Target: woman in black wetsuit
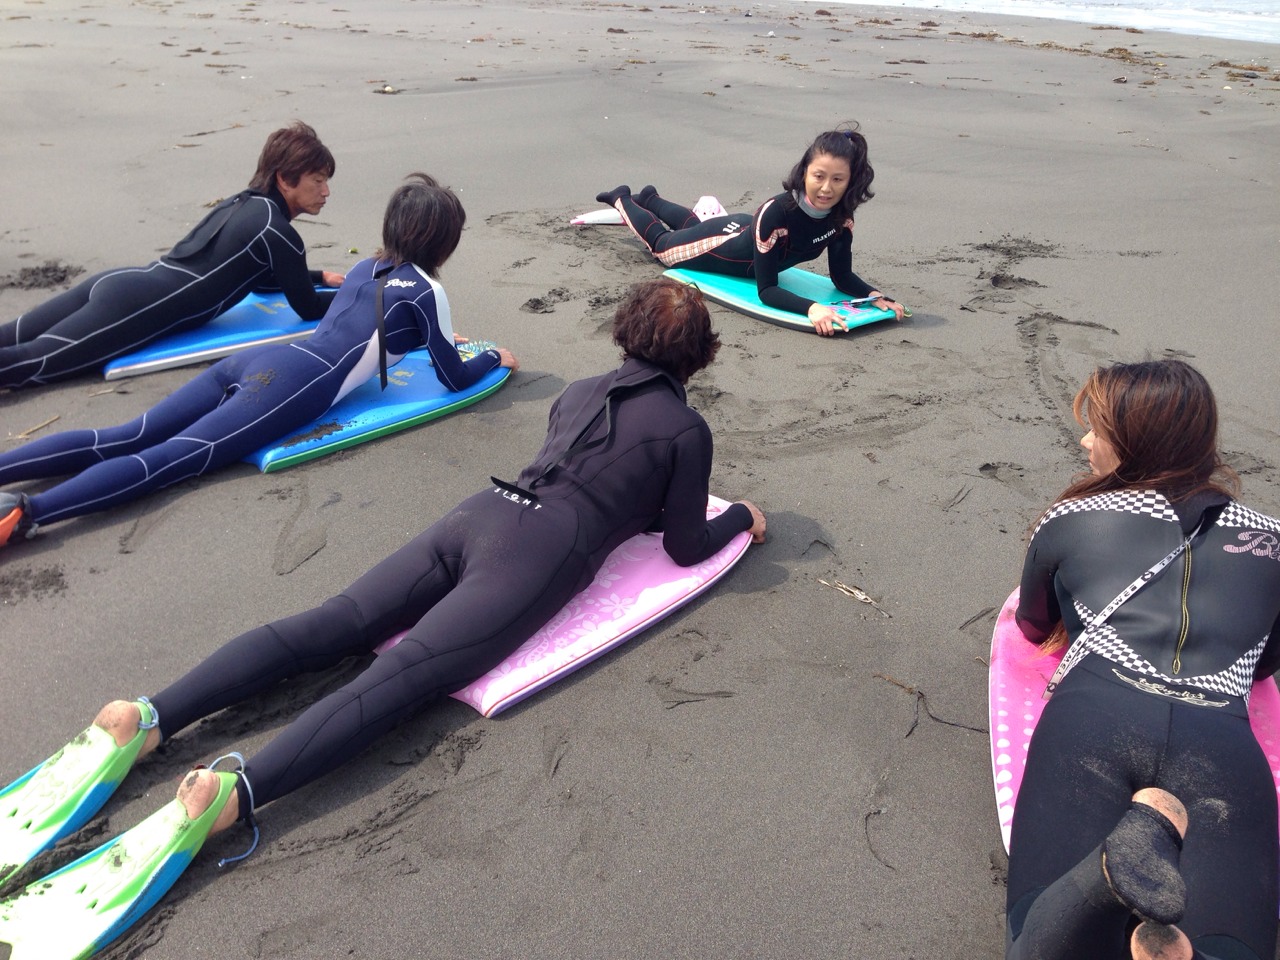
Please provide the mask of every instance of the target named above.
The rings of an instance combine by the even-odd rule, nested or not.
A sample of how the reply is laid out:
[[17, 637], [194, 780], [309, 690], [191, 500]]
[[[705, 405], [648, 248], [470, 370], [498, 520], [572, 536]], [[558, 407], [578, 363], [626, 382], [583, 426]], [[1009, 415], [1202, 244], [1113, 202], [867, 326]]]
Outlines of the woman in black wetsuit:
[[1039, 521], [1026, 555], [1017, 620], [1029, 642], [1068, 647], [1032, 741], [1014, 813], [1008, 886], [1007, 958], [1129, 958], [1273, 960], [1277, 933], [1277, 802], [1272, 773], [1249, 725], [1247, 706], [1251, 684], [1280, 667], [1280, 523], [1235, 501], [1238, 479], [1218, 456], [1216, 402], [1203, 376], [1183, 362], [1168, 360], [1110, 366], [1093, 372], [1074, 401], [1093, 473], [1075, 481]]
[[95, 275], [0, 327], [0, 389], [51, 383], [95, 369], [164, 335], [194, 329], [238, 303], [252, 290], [280, 290], [302, 320], [319, 320], [335, 292], [315, 290], [315, 285], [341, 286], [342, 274], [308, 270], [303, 241], [290, 223], [300, 213], [318, 214], [329, 196], [328, 182], [335, 170], [335, 160], [311, 127], [299, 121], [268, 136], [249, 188], [219, 203], [171, 252], [145, 267], [112, 269]]
[[[547, 437], [540, 452], [514, 483], [499, 481], [471, 497], [337, 595], [311, 610], [259, 627], [230, 642], [177, 682], [145, 702], [116, 701], [104, 708], [94, 725], [107, 731], [103, 752], [130, 751], [124, 767], [194, 721], [300, 674], [330, 668], [348, 657], [366, 655], [390, 636], [408, 630], [403, 639], [352, 682], [315, 703], [245, 764], [235, 780], [207, 769], [191, 773], [178, 794], [191, 819], [214, 820], [213, 832], [252, 817], [254, 810], [337, 768], [387, 731], [495, 667], [591, 581], [608, 553], [632, 535], [661, 527], [665, 551], [679, 565], [699, 564], [744, 530], [762, 542], [766, 521], [758, 509], [743, 500], [713, 519], [705, 517], [713, 452], [710, 431], [701, 416], [686, 405], [684, 382], [713, 360], [719, 344], [700, 294], [692, 288], [661, 277], [635, 287], [616, 311], [613, 337], [624, 353], [624, 363], [610, 374], [572, 383], [552, 406]], [[215, 797], [222, 800], [216, 815], [205, 817]], [[23, 816], [0, 822], [0, 834]], [[77, 785], [87, 795], [98, 780]]]
[[692, 210], [660, 197], [651, 185], [633, 196], [628, 185], [597, 195], [597, 200], [617, 208], [624, 220], [664, 266], [755, 278], [761, 303], [806, 316], [820, 335], [833, 336], [838, 315], [830, 306], [805, 299], [778, 286], [779, 274], [786, 269], [817, 258], [826, 249], [832, 284], [852, 298], [875, 297], [876, 306], [893, 311], [900, 322], [906, 309], [863, 280], [851, 270], [854, 210], [873, 196], [870, 186], [875, 174], [869, 162], [866, 139], [854, 128], [821, 133], [813, 142], [783, 182], [784, 192], [767, 200], [754, 214], [730, 214], [701, 221]]

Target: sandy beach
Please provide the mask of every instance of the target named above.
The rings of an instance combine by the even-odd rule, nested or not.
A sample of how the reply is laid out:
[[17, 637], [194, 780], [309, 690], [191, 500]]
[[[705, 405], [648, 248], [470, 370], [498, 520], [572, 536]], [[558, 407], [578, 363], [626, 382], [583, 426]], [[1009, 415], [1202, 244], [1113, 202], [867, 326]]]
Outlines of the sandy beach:
[[[325, 599], [494, 475], [513, 476], [539, 449], [550, 402], [567, 382], [615, 364], [607, 327], [622, 291], [659, 268], [622, 227], [570, 227], [603, 188], [651, 183], [677, 201], [713, 193], [732, 211], [755, 210], [820, 130], [856, 119], [870, 142], [876, 198], [858, 211], [854, 270], [914, 310], [914, 318], [826, 341], [713, 308], [724, 348], [689, 391], [717, 438], [713, 493], [755, 501], [769, 516], [769, 535], [715, 591], [580, 673], [493, 720], [452, 701], [408, 724], [342, 770], [261, 811], [262, 848], [234, 869], [214, 865], [245, 845], [238, 829], [215, 839], [159, 906], [105, 958], [787, 958], [1000, 957], [1005, 867], [990, 780], [986, 658], [996, 612], [1019, 575], [1027, 527], [1084, 464], [1069, 401], [1098, 363], [1175, 355], [1198, 365], [1219, 393], [1225, 446], [1253, 507], [1280, 514], [1280, 388], [1268, 378], [1280, 299], [1280, 47], [1058, 22], [833, 5], [377, 0], [347, 4], [142, 0], [129, 4], [2, 1], [0, 320], [11, 320], [78, 273], [146, 262], [169, 249], [214, 201], [244, 187], [266, 133], [297, 117], [314, 125], [338, 160], [328, 207], [299, 223], [312, 267], [342, 271], [377, 248], [384, 200], [405, 173], [425, 169], [458, 190], [470, 218], [459, 250], [442, 272], [458, 331], [509, 346], [523, 366], [506, 388], [466, 413], [274, 475], [240, 466], [97, 516], [61, 523], [0, 554], [0, 778], [8, 782], [76, 734], [108, 699], [155, 692], [236, 633]], [[40, 873], [139, 821], [170, 797], [182, 772], [231, 748], [248, 753], [360, 663], [228, 710], [179, 735], [135, 771], [91, 827], [41, 860]], [[125, 422], [189, 379], [191, 368], [111, 383], [92, 377], [0, 397], [0, 450], [52, 430]], [[865, 605], [821, 582], [855, 585], [875, 601]]]

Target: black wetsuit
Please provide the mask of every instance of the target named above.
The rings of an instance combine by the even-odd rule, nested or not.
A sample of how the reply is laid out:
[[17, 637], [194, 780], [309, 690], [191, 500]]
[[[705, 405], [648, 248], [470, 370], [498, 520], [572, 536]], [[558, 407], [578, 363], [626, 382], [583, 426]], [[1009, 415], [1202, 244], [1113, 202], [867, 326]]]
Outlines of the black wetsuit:
[[266, 195], [245, 191], [220, 203], [167, 255], [145, 267], [115, 269], [98, 274], [20, 316], [16, 321], [0, 326], [0, 388], [42, 384], [84, 373], [165, 335], [196, 328], [239, 302], [252, 290], [281, 290], [295, 312], [306, 321], [322, 317], [335, 292], [315, 290], [320, 274], [308, 271], [303, 241], [291, 225], [286, 202], [274, 188]]
[[737, 504], [708, 522], [705, 513], [712, 456], [711, 436], [703, 419], [685, 404], [684, 388], [657, 367], [631, 359], [612, 374], [571, 384], [552, 407], [547, 444], [515, 484], [536, 494], [536, 499], [497, 484], [470, 498], [339, 594], [314, 609], [250, 631], [229, 643], [154, 699], [165, 738], [200, 718], [301, 673], [327, 668], [350, 656], [367, 654], [388, 637], [407, 629], [407, 635], [352, 682], [313, 705], [248, 762], [246, 772], [259, 807], [337, 767], [386, 731], [495, 667], [590, 582], [610, 551], [625, 540], [662, 522], [664, 549], [678, 563], [689, 566], [710, 556], [753, 522], [747, 507]]
[[763, 203], [754, 216], [735, 213], [700, 221], [693, 211], [655, 195], [627, 195], [615, 203], [627, 223], [664, 266], [705, 271], [755, 279], [762, 304], [804, 315], [813, 303], [778, 286], [778, 275], [786, 269], [815, 259], [826, 250], [830, 277], [837, 289], [853, 298], [865, 297], [875, 290], [851, 270], [853, 219], [840, 222], [833, 217], [807, 214], [790, 193], [782, 193]]
[[[1272, 676], [1280, 662], [1280, 523], [1217, 494], [1201, 495], [1175, 505], [1153, 491], [1120, 491], [1057, 504], [1041, 522], [1029, 546], [1017, 620], [1030, 641], [1041, 641], [1061, 616], [1073, 644], [1063, 659], [1068, 668], [1035, 729], [1014, 814], [1008, 892], [1010, 957], [1129, 957], [1127, 930], [1134, 921], [1126, 909], [1102, 897], [1103, 907], [1085, 907], [1063, 878], [1078, 864], [1098, 860], [1098, 847], [1116, 825], [1137, 790], [1150, 786], [1167, 789], [1185, 803], [1190, 820], [1180, 865], [1188, 887], [1186, 915], [1179, 925], [1206, 956], [1272, 959], [1277, 939], [1277, 791], [1266, 759], [1249, 726], [1246, 701], [1253, 680]], [[1083, 642], [1084, 627], [1123, 590], [1189, 536], [1192, 545], [1132, 596]], [[1070, 941], [1044, 942], [1063, 910], [1080, 910]]]

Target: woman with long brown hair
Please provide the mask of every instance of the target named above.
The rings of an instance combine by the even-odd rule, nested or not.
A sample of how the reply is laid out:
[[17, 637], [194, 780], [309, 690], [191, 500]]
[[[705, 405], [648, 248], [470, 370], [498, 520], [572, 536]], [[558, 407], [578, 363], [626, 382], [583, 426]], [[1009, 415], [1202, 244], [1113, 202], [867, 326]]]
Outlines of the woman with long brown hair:
[[1280, 667], [1280, 522], [1237, 503], [1238, 477], [1220, 459], [1216, 402], [1202, 374], [1179, 360], [1162, 360], [1095, 369], [1074, 401], [1092, 473], [1074, 481], [1039, 521], [1026, 554], [1017, 620], [1029, 642], [1068, 647], [1031, 743], [1013, 820], [1007, 904], [1007, 958], [1222, 958], [1226, 960], [1272, 960], [1276, 943], [1278, 844], [1276, 790], [1267, 762], [1250, 729], [1247, 710], [1251, 684]]

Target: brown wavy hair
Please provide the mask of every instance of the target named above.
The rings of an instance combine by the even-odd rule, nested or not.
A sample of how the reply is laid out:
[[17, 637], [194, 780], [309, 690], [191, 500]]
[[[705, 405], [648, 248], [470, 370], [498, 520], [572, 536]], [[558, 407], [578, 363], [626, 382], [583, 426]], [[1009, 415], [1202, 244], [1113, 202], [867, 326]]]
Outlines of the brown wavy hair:
[[457, 248], [466, 219], [466, 214], [459, 199], [450, 188], [442, 187], [430, 174], [415, 172], [405, 178], [406, 182], [393, 193], [385, 210], [382, 237], [382, 247], [376, 255], [379, 260], [391, 260], [396, 266], [408, 262], [415, 264], [433, 278]]
[[613, 324], [613, 338], [625, 357], [643, 359], [665, 369], [683, 383], [714, 360], [720, 346], [720, 340], [713, 327], [701, 293], [694, 287], [663, 276], [634, 285], [616, 311]]
[[264, 194], [274, 187], [277, 173], [289, 187], [295, 186], [303, 175], [318, 172], [332, 178], [336, 170], [336, 163], [332, 154], [320, 140], [314, 128], [300, 120], [269, 135], [259, 157], [257, 168], [249, 184], [250, 189]]
[[[1218, 414], [1215, 396], [1201, 372], [1181, 360], [1168, 359], [1099, 367], [1091, 373], [1073, 401], [1073, 413], [1078, 422], [1110, 445], [1118, 461], [1115, 469], [1104, 475], [1082, 474], [1075, 477], [1054, 503], [1125, 489], [1156, 490], [1174, 503], [1208, 490], [1235, 497], [1240, 489], [1239, 477], [1221, 458], [1218, 443]], [[1068, 638], [1061, 621], [1040, 646], [1050, 652], [1065, 647]]]
[[818, 155], [826, 155], [845, 160], [850, 166], [850, 181], [844, 194], [833, 209], [833, 213], [839, 220], [852, 219], [856, 208], [874, 196], [870, 188], [875, 173], [868, 159], [868, 146], [865, 137], [860, 133], [858, 123], [848, 123], [845, 128], [824, 132], [818, 135], [782, 183], [784, 190], [804, 193], [807, 168]]

